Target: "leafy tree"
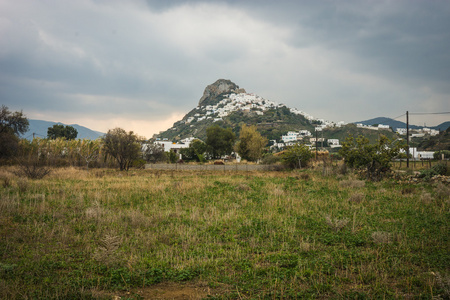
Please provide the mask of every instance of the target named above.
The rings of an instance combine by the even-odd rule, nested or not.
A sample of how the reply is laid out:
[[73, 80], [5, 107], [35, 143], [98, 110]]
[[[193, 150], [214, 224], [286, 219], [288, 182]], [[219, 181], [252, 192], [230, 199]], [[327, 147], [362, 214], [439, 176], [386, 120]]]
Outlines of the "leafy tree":
[[118, 162], [120, 170], [124, 170], [128, 171], [129, 167], [131, 166], [133, 161], [139, 158], [141, 154], [141, 145], [142, 139], [135, 134], [131, 131], [127, 133], [124, 129], [120, 128], [114, 128], [116, 129], [109, 130], [103, 138], [103, 141], [105, 154], [109, 155], [112, 157]]
[[166, 155], [164, 151], [164, 147], [160, 144], [154, 143], [149, 143], [144, 145], [143, 157], [147, 162], [154, 163], [162, 161], [164, 161], [167, 159]]
[[355, 139], [351, 136], [347, 138], [345, 142], [343, 142], [342, 147], [339, 153], [344, 159], [346, 165], [359, 169], [366, 169], [368, 179], [378, 179], [390, 170], [390, 163], [392, 159], [399, 155], [401, 149], [405, 149], [405, 145], [401, 142], [389, 140], [386, 136], [381, 135], [377, 143], [375, 144], [369, 144], [369, 140], [365, 136], [360, 136]]
[[296, 144], [293, 146], [288, 147], [282, 154], [281, 157], [284, 164], [287, 165], [292, 168], [299, 168], [306, 167], [308, 163], [313, 156], [313, 155], [309, 147], [303, 144]]
[[207, 149], [207, 145], [202, 141], [198, 139], [194, 139], [190, 144], [188, 148], [184, 148], [180, 150], [180, 152], [186, 160], [195, 160], [201, 162], [205, 161], [204, 155]]
[[267, 138], [261, 136], [261, 135], [257, 130], [256, 126], [248, 126], [245, 124], [243, 124], [240, 131], [240, 135], [239, 140], [235, 146], [235, 151], [244, 159], [251, 161], [256, 161], [262, 157], [262, 151], [268, 141]]
[[71, 140], [76, 139], [76, 138], [78, 134], [77, 130], [73, 127], [68, 125], [66, 126], [58, 124], [56, 124], [51, 127], [48, 128], [47, 135], [49, 139], [66, 138], [64, 139]]
[[207, 128], [207, 134], [206, 143], [208, 147], [208, 151], [209, 151], [213, 158], [220, 158], [221, 156], [231, 154], [233, 147], [235, 139], [235, 135], [230, 128], [225, 129], [216, 125]]
[[3, 104], [0, 110], [0, 157], [9, 157], [17, 153], [19, 142], [19, 135], [24, 133], [28, 131], [29, 124], [28, 120], [22, 112], [12, 112]]
[[433, 155], [434, 159], [438, 160], [442, 159], [442, 155], [444, 155], [444, 159], [446, 159], [450, 158], [450, 150], [442, 150], [438, 151], [435, 151]]
[[165, 153], [166, 156], [168, 161], [170, 162], [168, 163], [176, 163], [178, 158], [177, 152], [176, 154], [173, 150], [172, 148], [170, 151], [166, 152]]

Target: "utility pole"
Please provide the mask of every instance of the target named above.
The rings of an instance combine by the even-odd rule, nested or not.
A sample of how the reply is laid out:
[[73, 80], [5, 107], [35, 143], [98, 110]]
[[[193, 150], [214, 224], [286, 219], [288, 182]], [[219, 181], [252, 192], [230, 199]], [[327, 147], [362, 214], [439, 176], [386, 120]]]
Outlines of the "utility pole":
[[407, 168], [409, 168], [409, 153], [410, 155], [409, 146], [409, 113], [410, 112], [406, 111], [406, 132], [407, 148], [407, 152], [406, 150], [407, 158]]
[[315, 139], [316, 153], [316, 157], [315, 157], [317, 161], [318, 153], [318, 147], [317, 132], [317, 126], [315, 129], [315, 134], [316, 138]]

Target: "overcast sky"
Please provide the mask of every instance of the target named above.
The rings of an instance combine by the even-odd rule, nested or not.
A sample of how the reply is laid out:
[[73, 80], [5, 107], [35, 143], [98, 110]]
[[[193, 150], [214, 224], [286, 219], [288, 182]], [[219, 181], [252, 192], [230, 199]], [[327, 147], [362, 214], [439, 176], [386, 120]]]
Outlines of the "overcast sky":
[[[241, 87], [264, 98], [298, 108], [316, 117], [334, 121], [353, 122], [382, 116], [394, 118], [407, 112], [437, 112], [450, 111], [450, 1], [379, 0], [331, 1], [236, 0], [220, 1], [121, 0], [14, 0], [0, 0], [0, 102], [13, 110], [22, 110], [28, 118], [82, 125], [103, 132], [115, 127], [131, 130], [147, 138], [169, 127], [197, 105], [205, 87], [220, 78], [229, 79]], [[411, 123], [432, 126], [449, 120], [449, 115], [411, 116]]]

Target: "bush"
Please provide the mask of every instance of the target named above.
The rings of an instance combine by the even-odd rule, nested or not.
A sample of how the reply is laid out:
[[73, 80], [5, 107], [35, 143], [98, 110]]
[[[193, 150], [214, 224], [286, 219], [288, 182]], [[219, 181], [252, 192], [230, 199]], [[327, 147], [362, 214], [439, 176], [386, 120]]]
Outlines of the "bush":
[[282, 155], [282, 160], [284, 164], [292, 168], [299, 168], [306, 167], [308, 163], [313, 156], [313, 155], [308, 146], [301, 144], [296, 144], [296, 145], [289, 147]]
[[275, 164], [281, 161], [281, 158], [272, 154], [267, 154], [269, 155], [264, 156], [261, 162], [261, 163], [266, 165]]
[[420, 178], [422, 178], [426, 180], [430, 180], [433, 176], [440, 175], [447, 175], [449, 174], [449, 170], [446, 164], [440, 163], [435, 165], [432, 168], [424, 170], [422, 170], [418, 176]]
[[450, 157], [450, 150], [442, 150], [438, 151], [435, 151], [433, 155], [434, 159], [438, 160], [442, 159], [442, 155], [444, 155], [444, 159], [449, 159]]
[[46, 167], [42, 162], [37, 159], [23, 159], [19, 160], [19, 165], [18, 170], [13, 171], [14, 174], [19, 177], [26, 177], [30, 179], [41, 179], [47, 175], [51, 172], [50, 168]]
[[342, 145], [342, 147], [339, 153], [343, 156], [345, 163], [350, 167], [367, 171], [367, 179], [377, 180], [384, 176], [389, 171], [391, 166], [390, 164], [392, 159], [397, 156], [404, 147], [403, 143], [399, 143], [396, 141], [390, 141], [386, 136], [381, 136], [376, 144], [369, 144], [369, 140], [363, 136], [359, 136], [356, 140], [350, 135]]

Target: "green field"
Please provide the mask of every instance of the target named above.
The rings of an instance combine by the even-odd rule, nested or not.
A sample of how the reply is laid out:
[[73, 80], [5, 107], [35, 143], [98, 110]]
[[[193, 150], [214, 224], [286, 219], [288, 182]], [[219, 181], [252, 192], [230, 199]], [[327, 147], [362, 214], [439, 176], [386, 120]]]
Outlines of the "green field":
[[102, 169], [56, 169], [42, 180], [29, 180], [12, 175], [4, 166], [0, 171], [0, 299], [113, 299], [119, 295], [122, 299], [323, 299], [448, 299], [450, 292], [450, 213], [449, 186], [425, 182], [411, 185], [389, 180], [378, 182], [361, 181], [353, 175], [332, 174], [324, 177], [321, 170], [253, 173], [176, 172], [148, 170], [124, 172]]

